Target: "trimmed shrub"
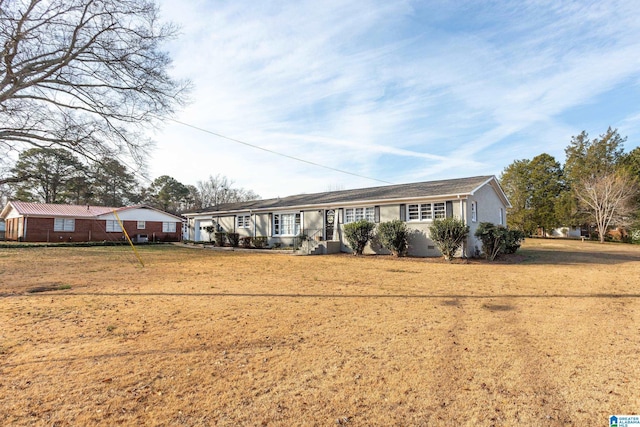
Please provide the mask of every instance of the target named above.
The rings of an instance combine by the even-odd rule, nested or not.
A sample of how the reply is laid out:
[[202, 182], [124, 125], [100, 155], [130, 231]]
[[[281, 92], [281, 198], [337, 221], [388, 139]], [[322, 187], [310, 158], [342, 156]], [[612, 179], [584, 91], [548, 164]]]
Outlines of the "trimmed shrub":
[[408, 247], [408, 235], [409, 233], [406, 226], [406, 223], [400, 220], [394, 220], [387, 222], [383, 222], [378, 225], [377, 234], [378, 239], [381, 245], [392, 252], [394, 256], [402, 256], [406, 255]]
[[248, 236], [245, 236], [240, 238], [240, 243], [242, 247], [246, 248], [250, 248], [251, 246], [251, 242], [252, 238]]
[[239, 243], [240, 237], [238, 233], [227, 233], [227, 239], [229, 243], [232, 247], [238, 247], [239, 245]]
[[264, 248], [267, 246], [268, 242], [268, 237], [264, 236], [255, 236], [257, 237], [252, 237], [251, 240], [252, 243], [255, 248]]
[[374, 236], [375, 224], [365, 220], [361, 220], [344, 225], [344, 234], [345, 238], [354, 252], [354, 255], [362, 255], [363, 251], [367, 244]]
[[504, 252], [507, 254], [512, 254], [516, 252], [520, 247], [525, 238], [525, 234], [523, 231], [514, 229], [507, 229], [505, 247]]
[[481, 222], [478, 227], [474, 235], [482, 241], [483, 252], [486, 258], [492, 261], [501, 254], [513, 254], [518, 250], [524, 240], [525, 236], [522, 231], [513, 229], [511, 230], [505, 227], [486, 222]]
[[476, 230], [475, 235], [477, 237], [482, 241], [482, 250], [485, 257], [486, 258], [492, 261], [501, 253], [504, 251], [506, 244], [506, 228], [502, 226], [496, 226], [495, 224], [487, 222], [481, 222]]
[[226, 239], [226, 233], [224, 232], [216, 232], [215, 235], [215, 239], [216, 245], [221, 247], [225, 245]]
[[441, 219], [435, 219], [429, 228], [429, 237], [435, 244], [443, 255], [445, 260], [450, 261], [463, 244], [469, 233], [469, 227], [460, 219], [452, 217]]

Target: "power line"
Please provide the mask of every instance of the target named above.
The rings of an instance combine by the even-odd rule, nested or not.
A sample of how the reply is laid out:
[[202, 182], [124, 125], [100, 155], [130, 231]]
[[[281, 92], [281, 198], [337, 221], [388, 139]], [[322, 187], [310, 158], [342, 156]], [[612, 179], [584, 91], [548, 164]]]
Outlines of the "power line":
[[392, 184], [394, 183], [366, 176], [351, 172], [328, 166], [293, 156], [245, 142], [235, 138], [230, 137], [193, 125], [169, 117], [168, 119], [184, 126], [228, 140], [240, 144], [276, 155], [307, 164], [318, 167], [353, 176], [379, 182], [387, 184]]

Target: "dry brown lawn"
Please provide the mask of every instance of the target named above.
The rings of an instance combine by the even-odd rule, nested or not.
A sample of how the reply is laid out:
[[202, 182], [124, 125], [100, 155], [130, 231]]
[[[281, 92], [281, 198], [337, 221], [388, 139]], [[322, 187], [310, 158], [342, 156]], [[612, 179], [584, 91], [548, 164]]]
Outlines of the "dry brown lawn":
[[221, 252], [206, 249], [171, 246], [140, 248], [145, 267], [141, 268], [127, 248], [46, 248], [0, 249], [0, 425], [72, 426], [81, 425], [229, 425], [470, 426], [604, 426], [610, 414], [638, 414], [640, 407], [640, 246], [529, 239], [517, 257], [496, 264], [480, 261], [447, 263], [437, 260], [347, 256], [298, 257], [268, 253]]

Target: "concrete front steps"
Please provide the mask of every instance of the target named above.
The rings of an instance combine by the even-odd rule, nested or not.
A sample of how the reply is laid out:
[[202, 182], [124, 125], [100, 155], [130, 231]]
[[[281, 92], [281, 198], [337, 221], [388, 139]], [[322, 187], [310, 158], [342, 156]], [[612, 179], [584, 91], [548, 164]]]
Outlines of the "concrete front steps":
[[304, 241], [298, 253], [309, 255], [320, 255], [340, 253], [341, 245], [340, 241]]

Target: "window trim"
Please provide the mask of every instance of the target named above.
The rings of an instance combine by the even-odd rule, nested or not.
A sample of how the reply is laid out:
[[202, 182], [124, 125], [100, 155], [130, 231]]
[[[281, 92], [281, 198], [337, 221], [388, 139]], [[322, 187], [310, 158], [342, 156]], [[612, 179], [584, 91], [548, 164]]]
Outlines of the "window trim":
[[[406, 205], [406, 213], [405, 222], [431, 222], [435, 219], [442, 219], [446, 218], [447, 206], [446, 208], [447, 201], [440, 202], [411, 203]], [[412, 214], [418, 217], [414, 218], [410, 218]]]
[[241, 228], [245, 229], [247, 228], [251, 228], [251, 215], [249, 214], [244, 214], [242, 215], [237, 215], [236, 218], [236, 224], [237, 228]]
[[137, 228], [138, 230], [147, 228], [146, 227], [146, 221], [142, 220], [138, 220], [137, 223]]
[[123, 232], [122, 228], [117, 220], [106, 220], [105, 225], [105, 232], [109, 233], [113, 232], [115, 233], [119, 233]]
[[176, 227], [176, 222], [162, 222], [162, 232], [165, 233], [175, 233], [177, 228]]
[[[376, 222], [376, 206], [356, 206], [354, 207], [344, 208], [344, 224], [346, 224], [362, 220], [365, 220], [374, 223]], [[360, 211], [358, 214], [358, 210]]]
[[[302, 231], [302, 217], [301, 212], [279, 212], [272, 214], [272, 219], [271, 223], [272, 227], [272, 235], [275, 237], [294, 237], [299, 235]], [[293, 215], [294, 220], [293, 225], [293, 230], [294, 234], [284, 234], [281, 232], [282, 228], [282, 216], [286, 216]], [[276, 220], [278, 224], [276, 228]]]
[[[54, 232], [75, 232], [75, 218], [54, 218]], [[62, 227], [59, 226], [59, 221], [62, 221]], [[69, 223], [72, 226], [68, 227]]]

